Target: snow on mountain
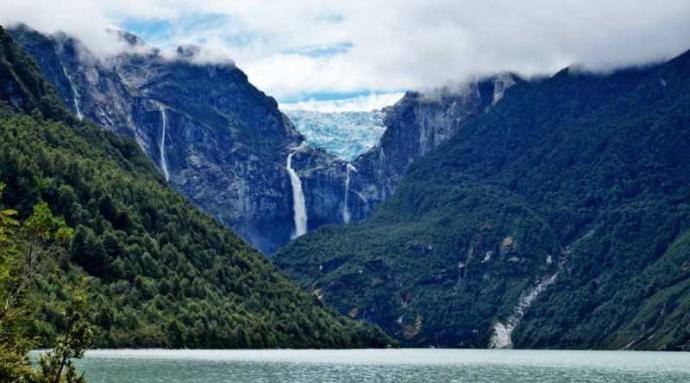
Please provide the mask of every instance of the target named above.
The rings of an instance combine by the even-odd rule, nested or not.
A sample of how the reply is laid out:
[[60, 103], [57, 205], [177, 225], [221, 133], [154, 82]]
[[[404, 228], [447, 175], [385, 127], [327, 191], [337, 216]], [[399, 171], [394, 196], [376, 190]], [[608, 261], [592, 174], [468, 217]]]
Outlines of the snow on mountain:
[[310, 146], [320, 148], [347, 161], [351, 161], [378, 143], [385, 129], [383, 122], [383, 114], [379, 111], [357, 111], [327, 112], [300, 110], [284, 110], [299, 132], [303, 134]]

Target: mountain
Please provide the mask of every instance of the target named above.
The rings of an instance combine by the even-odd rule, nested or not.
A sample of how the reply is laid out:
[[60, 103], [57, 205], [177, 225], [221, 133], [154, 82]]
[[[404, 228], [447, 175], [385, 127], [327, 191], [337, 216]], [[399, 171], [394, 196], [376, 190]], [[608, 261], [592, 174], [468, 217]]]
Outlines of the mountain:
[[[324, 115], [294, 115], [313, 145], [304, 145], [305, 139], [279, 110], [275, 101], [250, 84], [245, 74], [232, 63], [211, 64], [197, 61], [198, 47], [181, 47], [172, 58], [145, 44], [142, 39], [123, 31], [111, 32], [129, 46], [121, 54], [108, 58], [98, 58], [76, 39], [64, 34], [43, 35], [23, 25], [9, 31], [21, 46], [33, 56], [66, 105], [75, 113], [125, 137], [134, 138], [171, 186], [204, 211], [231, 228], [265, 254], [270, 254], [294, 237], [323, 225], [356, 222], [366, 217], [393, 193], [403, 172], [412, 161], [450, 137], [474, 116], [490, 107], [517, 78], [509, 74], [426, 95], [411, 92], [395, 106], [380, 113]], [[347, 122], [348, 126], [371, 127], [379, 133], [366, 131], [367, 147], [380, 134], [380, 118], [386, 130], [378, 145], [349, 163], [330, 153], [345, 144], [344, 137], [336, 137], [329, 124]], [[410, 114], [418, 116], [408, 123]]]
[[[0, 207], [17, 209], [20, 220], [30, 215], [32, 207], [43, 201], [76, 232], [67, 252], [47, 255], [35, 280], [29, 333], [46, 345], [65, 324], [58, 321], [67, 282], [86, 279], [97, 347], [192, 347], [196, 348], [331, 347], [383, 346], [389, 341], [379, 329], [343, 319], [293, 284], [261, 255], [227, 229], [195, 208], [181, 196], [168, 188], [164, 179], [134, 140], [117, 136], [66, 110], [57, 93], [41, 75], [38, 65], [19, 49], [10, 36], [0, 27], [0, 181], [5, 187]], [[148, 100], [135, 100], [134, 107], [153, 121], [157, 115]], [[169, 115], [170, 119], [186, 119], [175, 112]], [[87, 70], [86, 75], [108, 81]]]
[[383, 120], [385, 131], [377, 145], [354, 160], [349, 183], [349, 208], [354, 221], [358, 221], [370, 215], [376, 207], [389, 198], [396, 190], [404, 172], [416, 159], [425, 155], [459, 132], [472, 120], [492, 108], [494, 104], [500, 100], [507, 89], [522, 80], [518, 77], [509, 73], [471, 80], [459, 85], [450, 86], [423, 93], [419, 92], [407, 92], [402, 99], [392, 106], [383, 109]]
[[297, 129], [305, 138], [310, 145], [319, 148], [344, 160], [350, 162], [376, 145], [385, 130], [383, 123], [383, 113], [379, 111], [359, 111], [327, 112], [289, 109], [284, 111], [295, 125]]
[[[690, 150], [690, 52], [665, 63], [595, 75], [568, 67], [550, 78], [516, 82], [492, 108], [467, 122], [454, 135], [408, 167], [394, 193], [369, 219], [346, 227], [324, 227], [293, 242], [274, 257], [279, 266], [341, 312], [382, 326], [405, 345], [463, 347], [690, 349]], [[412, 113], [401, 121], [411, 123], [416, 119]]]
[[[76, 114], [122, 136], [133, 138], [157, 166], [170, 185], [203, 210], [231, 228], [264, 253], [270, 254], [296, 234], [296, 216], [293, 200], [304, 199], [309, 217], [306, 228], [312, 229], [323, 223], [338, 223], [346, 167], [344, 162], [325, 152], [302, 145], [304, 139], [286, 116], [279, 111], [276, 101], [251, 85], [243, 72], [232, 63], [201, 63], [197, 61], [198, 48], [181, 46], [171, 58], [132, 35], [121, 31], [111, 32], [128, 46], [122, 53], [108, 58], [97, 57], [78, 40], [62, 33], [46, 36], [24, 25], [9, 30], [19, 45], [33, 56], [66, 105]], [[307, 184], [301, 196], [295, 195], [286, 160], [291, 153], [294, 157], [293, 167], [302, 184]]]

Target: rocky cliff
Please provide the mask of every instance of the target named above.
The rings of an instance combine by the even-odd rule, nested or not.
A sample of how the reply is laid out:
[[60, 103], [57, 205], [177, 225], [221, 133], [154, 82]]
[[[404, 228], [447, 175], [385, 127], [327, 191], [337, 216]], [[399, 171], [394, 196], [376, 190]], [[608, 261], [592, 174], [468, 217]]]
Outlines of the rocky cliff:
[[245, 74], [232, 63], [216, 64], [197, 64], [194, 59], [197, 52], [194, 47], [180, 47], [171, 58], [129, 33], [115, 32], [130, 48], [121, 54], [107, 58], [95, 57], [80, 41], [63, 34], [45, 36], [24, 26], [10, 30], [12, 35], [23, 48], [35, 57], [45, 75], [58, 91], [62, 100], [76, 115], [93, 121], [109, 130], [135, 139], [172, 187], [179, 191], [195, 204], [233, 229], [263, 252], [270, 253], [294, 236], [296, 220], [293, 205], [293, 189], [286, 166], [288, 155], [294, 151], [294, 170], [304, 184], [304, 196], [310, 229], [322, 224], [339, 222], [346, 164], [321, 151], [300, 145], [304, 140], [286, 116], [279, 112], [276, 101], [251, 85]]
[[500, 100], [506, 90], [521, 80], [515, 75], [507, 73], [496, 76], [470, 81], [458, 86], [443, 88], [423, 93], [417, 92], [407, 92], [399, 102], [392, 106], [384, 109], [384, 123], [386, 130], [378, 145], [356, 159], [353, 163], [355, 170], [352, 174], [350, 190], [352, 196], [350, 204], [354, 220], [360, 220], [366, 217], [380, 204], [394, 193], [405, 171], [414, 160], [428, 153], [453, 136], [477, 116], [485, 112]]
[[456, 347], [581, 348], [690, 349], [690, 150], [690, 51], [666, 63], [597, 74], [566, 68], [550, 78], [519, 82], [495, 106], [463, 125], [451, 138], [409, 166], [395, 192], [370, 217], [353, 226], [321, 228], [294, 241], [275, 255], [274, 262], [343, 314], [378, 324], [406, 345]]
[[[232, 63], [202, 64], [197, 61], [198, 47], [181, 47], [171, 55], [149, 46], [139, 37], [120, 31], [111, 32], [128, 48], [120, 54], [106, 58], [97, 57], [77, 40], [64, 34], [44, 35], [24, 26], [9, 31], [19, 45], [34, 57], [47, 78], [57, 90], [61, 99], [78, 117], [92, 120], [108, 130], [134, 139], [156, 165], [167, 182], [203, 210], [230, 227], [264, 253], [270, 254], [297, 235], [323, 225], [356, 222], [366, 217], [394, 192], [408, 165], [455, 134], [469, 121], [500, 99], [504, 90], [519, 80], [515, 76], [505, 75], [426, 93], [410, 92], [399, 102], [383, 111], [386, 130], [379, 144], [349, 164], [322, 150], [303, 145], [305, 140], [288, 118], [279, 111], [276, 101], [253, 86], [243, 72]], [[290, 171], [287, 161], [291, 154]]]

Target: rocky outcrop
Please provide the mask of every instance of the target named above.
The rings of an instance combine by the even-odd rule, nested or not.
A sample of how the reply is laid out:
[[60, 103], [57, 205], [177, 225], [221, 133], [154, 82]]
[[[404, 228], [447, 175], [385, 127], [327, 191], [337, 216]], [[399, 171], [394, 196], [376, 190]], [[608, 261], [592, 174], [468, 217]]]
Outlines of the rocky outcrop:
[[[285, 162], [288, 154], [304, 141], [287, 117], [278, 110], [276, 101], [251, 85], [245, 74], [232, 63], [200, 65], [193, 61], [199, 50], [192, 47], [179, 48], [175, 57], [167, 57], [155, 48], [147, 47], [138, 37], [122, 32], [115, 32], [132, 48], [126, 52], [106, 59], [96, 57], [77, 40], [63, 34], [45, 36], [26, 27], [11, 30], [14, 39], [36, 59], [45, 75], [55, 86], [64, 102], [74, 113], [97, 123], [109, 130], [135, 139], [171, 185], [198, 206], [233, 229], [263, 252], [270, 253], [289, 240], [294, 231], [292, 188]], [[303, 181], [310, 229], [324, 223], [334, 223], [340, 220], [338, 202], [342, 200], [341, 186], [345, 180], [344, 163], [321, 151], [305, 148], [294, 155], [294, 169]]]
[[396, 104], [383, 110], [386, 129], [378, 145], [356, 159], [353, 164], [358, 171], [353, 175], [349, 188], [354, 197], [350, 208], [353, 221], [360, 220], [366, 217], [381, 203], [394, 193], [406, 169], [414, 160], [428, 153], [454, 135], [476, 116], [488, 110], [502, 98], [506, 90], [521, 80], [515, 75], [508, 73], [468, 82], [462, 86], [448, 87], [425, 93], [409, 92]]
[[338, 224], [358, 221], [366, 217], [395, 190], [407, 166], [416, 158], [425, 154], [456, 133], [472, 117], [490, 107], [517, 78], [511, 75], [472, 82], [468, 85], [424, 94], [411, 92], [395, 105], [384, 110], [385, 132], [379, 144], [349, 164], [321, 150], [303, 146], [304, 138], [285, 115], [280, 112], [276, 101], [253, 86], [244, 73], [231, 62], [219, 64], [199, 64], [195, 58], [200, 49], [192, 46], [180, 47], [172, 57], [146, 45], [140, 38], [125, 32], [112, 32], [128, 48], [122, 53], [105, 59], [97, 57], [77, 40], [64, 34], [45, 36], [24, 25], [10, 31], [14, 39], [35, 58], [45, 75], [57, 90], [62, 101], [80, 118], [86, 118], [118, 134], [134, 138], [149, 157], [159, 168], [166, 181], [204, 211], [230, 227], [264, 253], [270, 254], [304, 229], [296, 230], [295, 208], [294, 191], [286, 161], [291, 152], [291, 166], [302, 188], [307, 232], [325, 224]]

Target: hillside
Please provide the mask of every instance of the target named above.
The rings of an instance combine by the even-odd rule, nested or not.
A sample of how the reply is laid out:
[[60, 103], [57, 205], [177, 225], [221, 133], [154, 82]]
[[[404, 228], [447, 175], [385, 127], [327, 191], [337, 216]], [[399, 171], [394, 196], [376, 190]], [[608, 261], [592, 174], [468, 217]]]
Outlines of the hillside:
[[666, 63], [605, 74], [593, 74], [566, 69], [547, 79], [522, 82], [509, 89], [492, 109], [466, 124], [457, 134], [409, 167], [396, 193], [367, 220], [347, 228], [325, 227], [290, 244], [278, 253], [275, 260], [285, 270], [345, 314], [376, 323], [408, 345], [428, 345], [485, 347], [689, 349], [690, 341], [690, 150], [690, 52]]
[[35, 308], [29, 332], [49, 345], [57, 329], [64, 325], [56, 321], [64, 283], [87, 276], [96, 347], [191, 347], [195, 348], [332, 347], [383, 346], [388, 340], [378, 329], [339, 317], [294, 285], [256, 251], [167, 187], [164, 179], [132, 139], [122, 138], [70, 114], [62, 105], [55, 91], [41, 75], [37, 65], [17, 47], [9, 36], [0, 27], [0, 183], [7, 185], [0, 207], [17, 209], [21, 218], [28, 216], [36, 203], [43, 201], [76, 232], [67, 254], [57, 254], [45, 264], [32, 292]]
[[294, 168], [303, 185], [309, 230], [325, 223], [339, 223], [346, 168], [344, 162], [320, 150], [299, 145], [305, 140], [286, 116], [281, 113], [275, 100], [251, 84], [246, 74], [232, 62], [203, 63], [196, 60], [200, 47], [182, 46], [168, 55], [138, 37], [123, 31], [112, 32], [114, 42], [126, 44], [122, 53], [109, 57], [99, 57], [75, 37], [61, 33], [44, 35], [23, 24], [8, 30], [18, 45], [33, 57], [48, 81], [55, 87], [66, 106], [77, 115], [121, 136], [133, 138], [170, 185], [203, 211], [215, 218], [265, 254], [270, 254], [290, 240], [295, 231], [294, 193], [286, 166], [288, 155], [294, 153]]

